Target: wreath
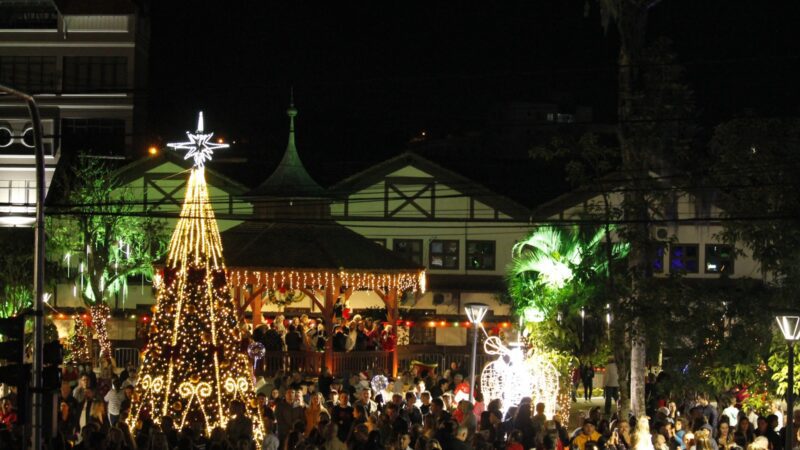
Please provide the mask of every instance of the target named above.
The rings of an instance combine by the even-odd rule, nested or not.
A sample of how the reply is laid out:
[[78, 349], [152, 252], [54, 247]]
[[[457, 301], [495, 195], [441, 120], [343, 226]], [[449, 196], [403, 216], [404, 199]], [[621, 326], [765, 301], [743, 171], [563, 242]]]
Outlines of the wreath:
[[275, 290], [272, 289], [268, 290], [268, 298], [269, 302], [280, 306], [284, 306], [302, 301], [305, 298], [305, 294], [299, 290], [289, 289], [282, 287]]

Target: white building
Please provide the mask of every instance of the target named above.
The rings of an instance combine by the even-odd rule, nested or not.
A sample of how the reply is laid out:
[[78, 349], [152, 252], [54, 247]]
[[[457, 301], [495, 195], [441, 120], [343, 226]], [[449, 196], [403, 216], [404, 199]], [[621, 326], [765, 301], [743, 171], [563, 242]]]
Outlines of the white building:
[[[125, 0], [92, 2], [37, 0], [0, 0], [0, 83], [33, 95], [40, 107], [43, 122], [48, 185], [60, 155], [80, 151], [106, 155], [131, 155], [134, 149], [135, 120], [140, 123], [144, 109], [139, 103], [144, 96], [134, 97], [134, 91], [144, 87], [147, 58], [148, 23], [140, 17], [133, 2]], [[31, 224], [32, 206], [35, 202], [35, 181], [33, 165], [33, 138], [30, 118], [24, 106], [14, 99], [0, 96], [0, 222], [9, 225]]]

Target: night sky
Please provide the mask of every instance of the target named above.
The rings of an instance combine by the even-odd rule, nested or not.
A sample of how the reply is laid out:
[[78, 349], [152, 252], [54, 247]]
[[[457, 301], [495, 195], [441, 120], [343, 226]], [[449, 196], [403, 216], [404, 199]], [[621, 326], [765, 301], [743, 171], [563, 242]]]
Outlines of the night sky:
[[[465, 135], [485, 128], [492, 108], [509, 101], [550, 101], [554, 92], [568, 93], [575, 104], [593, 106], [598, 121], [614, 123], [617, 41], [613, 31], [603, 32], [596, 1], [572, 0], [529, 0], [517, 2], [282, 2], [231, 1], [223, 2], [153, 1], [149, 89], [149, 139], [171, 141], [193, 125], [197, 109], [205, 110], [207, 126], [238, 146], [229, 154], [248, 157], [257, 171], [246, 176], [264, 179], [280, 158], [286, 143], [289, 88], [294, 86], [298, 118], [298, 148], [307, 168], [323, 184], [329, 184], [407, 148], [409, 139], [424, 130], [434, 138]], [[702, 125], [708, 129], [719, 121], [747, 114], [766, 115], [796, 114], [799, 110], [800, 1], [663, 0], [651, 10], [648, 34], [670, 38], [696, 95]]]

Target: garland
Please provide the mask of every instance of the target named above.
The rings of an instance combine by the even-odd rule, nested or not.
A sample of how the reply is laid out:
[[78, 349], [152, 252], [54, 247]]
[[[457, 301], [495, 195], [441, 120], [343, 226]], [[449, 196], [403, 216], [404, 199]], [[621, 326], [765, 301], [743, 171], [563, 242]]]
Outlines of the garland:
[[284, 307], [293, 303], [297, 303], [301, 301], [306, 297], [304, 293], [298, 290], [292, 289], [287, 289], [285, 286], [278, 289], [271, 289], [266, 292], [270, 303]]

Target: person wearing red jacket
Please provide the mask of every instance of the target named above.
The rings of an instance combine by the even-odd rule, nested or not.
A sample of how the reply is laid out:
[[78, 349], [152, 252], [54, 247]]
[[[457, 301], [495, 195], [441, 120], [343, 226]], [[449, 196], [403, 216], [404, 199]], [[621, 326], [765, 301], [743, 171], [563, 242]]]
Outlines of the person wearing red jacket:
[[381, 335], [381, 347], [384, 351], [388, 351], [390, 352], [395, 350], [397, 342], [397, 337], [393, 330], [392, 325], [386, 324], [384, 329]]

